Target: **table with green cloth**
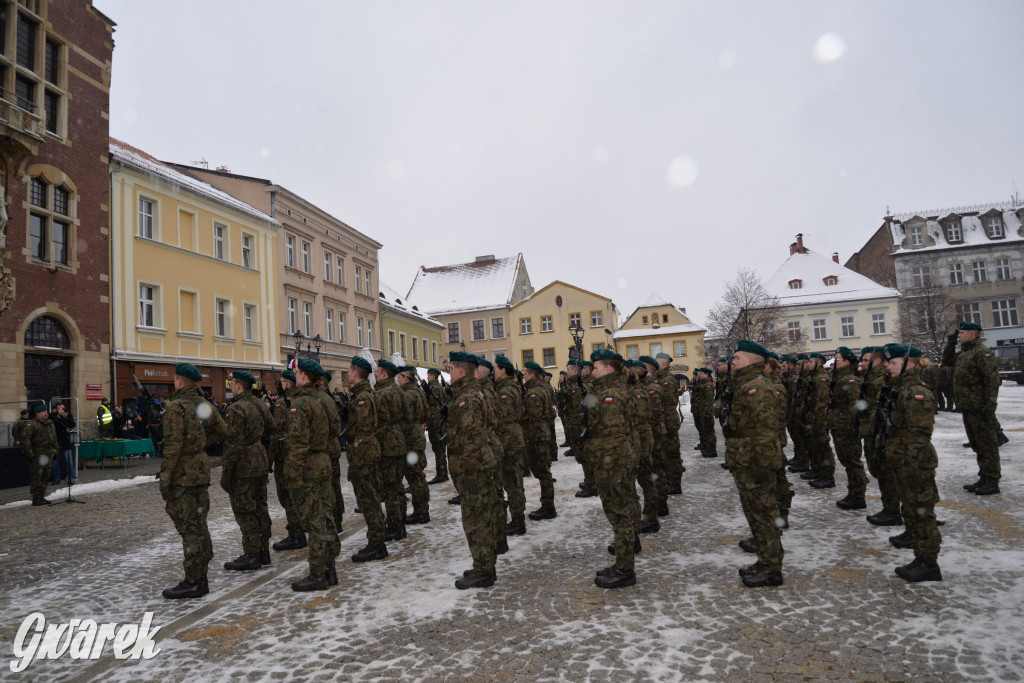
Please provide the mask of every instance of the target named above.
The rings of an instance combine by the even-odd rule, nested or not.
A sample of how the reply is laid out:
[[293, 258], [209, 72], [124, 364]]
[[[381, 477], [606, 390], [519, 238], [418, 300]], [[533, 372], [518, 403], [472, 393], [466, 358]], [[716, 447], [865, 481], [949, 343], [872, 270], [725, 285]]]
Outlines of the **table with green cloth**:
[[150, 438], [126, 440], [119, 439], [84, 441], [79, 445], [78, 456], [80, 461], [89, 460], [98, 460], [102, 468], [105, 458], [119, 458], [126, 467], [129, 456], [140, 454], [155, 454], [155, 446]]

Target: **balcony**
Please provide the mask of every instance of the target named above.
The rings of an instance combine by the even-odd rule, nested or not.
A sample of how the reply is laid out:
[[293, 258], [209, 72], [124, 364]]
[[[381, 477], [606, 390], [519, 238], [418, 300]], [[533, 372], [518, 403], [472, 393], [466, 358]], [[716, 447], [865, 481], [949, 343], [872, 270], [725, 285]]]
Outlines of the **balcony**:
[[43, 133], [43, 123], [41, 117], [16, 104], [15, 94], [0, 88], [0, 134], [14, 139], [29, 147], [44, 140]]

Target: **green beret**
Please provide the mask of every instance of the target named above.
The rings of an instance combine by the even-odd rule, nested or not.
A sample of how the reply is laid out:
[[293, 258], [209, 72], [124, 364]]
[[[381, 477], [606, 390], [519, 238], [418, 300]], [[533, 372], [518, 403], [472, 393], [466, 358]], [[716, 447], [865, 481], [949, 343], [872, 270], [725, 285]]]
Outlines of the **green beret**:
[[975, 331], [981, 331], [982, 327], [977, 323], [969, 321], [960, 321], [957, 326], [958, 330]]
[[721, 358], [720, 356], [717, 360], [718, 363], [727, 363], [728, 361], [727, 357], [723, 356]]
[[652, 357], [648, 355], [644, 355], [639, 357], [639, 361], [652, 366], [652, 367], [657, 368], [658, 364], [656, 360]]
[[493, 372], [493, 364], [486, 359], [481, 358], [478, 363], [478, 367], [481, 366], [485, 367]]
[[795, 360], [798, 361], [807, 360], [810, 356], [806, 353], [800, 353], [796, 355]]
[[816, 359], [824, 361], [826, 360], [824, 356], [821, 353], [817, 352], [813, 352], [808, 354], [808, 358], [811, 359]]
[[534, 361], [529, 361], [524, 364], [524, 368], [532, 371], [538, 374], [543, 374], [544, 372], [543, 368], [539, 364]]
[[739, 340], [736, 345], [735, 352], [740, 352], [740, 351], [754, 354], [763, 357], [761, 358], [767, 357], [767, 349], [756, 341], [744, 339], [746, 340]]
[[593, 368], [593, 362], [590, 360], [580, 360], [582, 361], [577, 361], [579, 362], [581, 367], [589, 367]]
[[231, 378], [251, 385], [256, 383], [255, 377], [250, 373], [246, 371], [242, 370], [236, 370], [231, 373]]
[[352, 358], [351, 365], [362, 369], [368, 371], [372, 371], [372, 367], [371, 363], [364, 358], [360, 356], [356, 356]]
[[785, 354], [780, 356], [780, 360], [786, 362], [795, 362], [795, 357], [789, 354]]
[[[291, 369], [287, 369], [281, 373], [281, 377], [282, 379], [295, 383], [296, 379], [295, 373]], [[366, 363], [365, 359], [363, 362]]]
[[592, 362], [602, 361], [621, 360], [621, 356], [620, 356], [610, 349], [604, 348], [595, 351], [591, 353], [590, 358]]
[[670, 361], [674, 359], [673, 358], [672, 356], [664, 352], [659, 352], [661, 353], [656, 354], [655, 358], [658, 359], [665, 359]]
[[513, 363], [505, 356], [499, 353], [495, 358], [494, 364], [502, 368], [510, 373], [515, 371]]
[[34, 415], [40, 412], [48, 412], [47, 404], [41, 403], [35, 406], [33, 410]]
[[554, 376], [553, 375], [551, 372], [544, 370], [543, 370], [543, 373], [546, 378], [550, 379]]
[[333, 374], [329, 371], [325, 369], [323, 369], [323, 376], [329, 384], [331, 382], [333, 378]]
[[428, 375], [433, 374], [435, 375], [440, 376], [441, 372], [436, 368], [429, 368], [427, 372]]
[[842, 346], [837, 349], [836, 352], [837, 356], [840, 356], [852, 363], [856, 363], [858, 360], [857, 356], [848, 347]]
[[632, 359], [626, 359], [623, 363], [624, 367], [629, 367], [627, 368], [635, 367], [638, 362]]
[[776, 360], [781, 360], [779, 354], [774, 351], [769, 350], [768, 352], [767, 350], [767, 356], [768, 358], [772, 358]]
[[468, 363], [477, 366], [479, 365], [480, 357], [471, 353], [460, 351], [452, 351], [448, 353], [450, 362], [459, 362]]
[[[883, 349], [883, 356], [886, 361], [896, 358], [901, 358], [908, 355], [908, 346], [899, 344], [888, 344]], [[923, 352], [918, 348], [910, 346], [909, 349], [909, 357], [914, 358], [920, 358]]]
[[581, 367], [582, 363], [574, 359], [571, 359], [567, 361], [566, 365], [567, 367], [572, 366], [577, 366]]
[[324, 375], [324, 370], [323, 369], [316, 360], [304, 357], [299, 359], [297, 364], [299, 369], [312, 378], [315, 378]]
[[175, 368], [175, 374], [194, 381], [202, 381], [202, 375], [198, 369], [193, 365], [189, 363], [178, 363]]
[[388, 372], [392, 376], [398, 373], [398, 368], [395, 364], [390, 361], [386, 360], [382, 360], [378, 362], [378, 368], [381, 368]]
[[20, 416], [22, 417], [26, 416], [30, 414], [30, 412], [28, 409], [24, 409], [20, 411]]
[[400, 365], [397, 369], [399, 373], [407, 372], [410, 371], [414, 371], [416, 370], [415, 366], [405, 365], [401, 366]]

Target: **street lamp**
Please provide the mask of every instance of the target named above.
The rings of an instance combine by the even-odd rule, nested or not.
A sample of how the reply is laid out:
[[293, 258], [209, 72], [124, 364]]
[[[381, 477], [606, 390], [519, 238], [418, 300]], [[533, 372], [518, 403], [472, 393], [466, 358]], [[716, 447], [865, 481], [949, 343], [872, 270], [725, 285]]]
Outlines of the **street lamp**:
[[320, 351], [324, 344], [324, 341], [318, 333], [313, 339], [313, 344], [315, 356], [318, 360], [320, 355]]
[[569, 331], [572, 337], [575, 346], [570, 351], [570, 358], [574, 360], [580, 361], [584, 360], [582, 342], [585, 331], [579, 322], [569, 327]]
[[301, 351], [301, 344], [304, 337], [303, 333], [299, 330], [295, 330], [292, 335], [293, 341], [293, 345], [295, 349], [295, 354], [297, 358]]
[[319, 334], [312, 338], [308, 338], [300, 331], [296, 330], [292, 336], [296, 359], [303, 352], [303, 348], [302, 344], [303, 340], [307, 340], [304, 348], [306, 356], [319, 360], [320, 352], [324, 344], [324, 341]]

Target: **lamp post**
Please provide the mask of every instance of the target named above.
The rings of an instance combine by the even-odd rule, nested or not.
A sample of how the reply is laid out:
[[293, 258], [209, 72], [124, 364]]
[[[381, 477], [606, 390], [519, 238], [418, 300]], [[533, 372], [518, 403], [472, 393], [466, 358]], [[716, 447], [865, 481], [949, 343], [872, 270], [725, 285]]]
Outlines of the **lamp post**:
[[584, 360], [582, 342], [585, 331], [579, 322], [578, 322], [568, 328], [573, 340], [574, 345], [570, 350], [570, 359], [578, 361]]
[[[324, 341], [318, 333], [317, 335], [305, 343], [305, 353], [307, 357], [311, 357], [318, 360], [320, 355], [320, 351], [323, 346]], [[304, 339], [308, 339], [301, 331], [297, 330], [293, 332], [292, 338], [295, 351], [295, 356], [297, 359], [303, 351], [302, 343]]]

